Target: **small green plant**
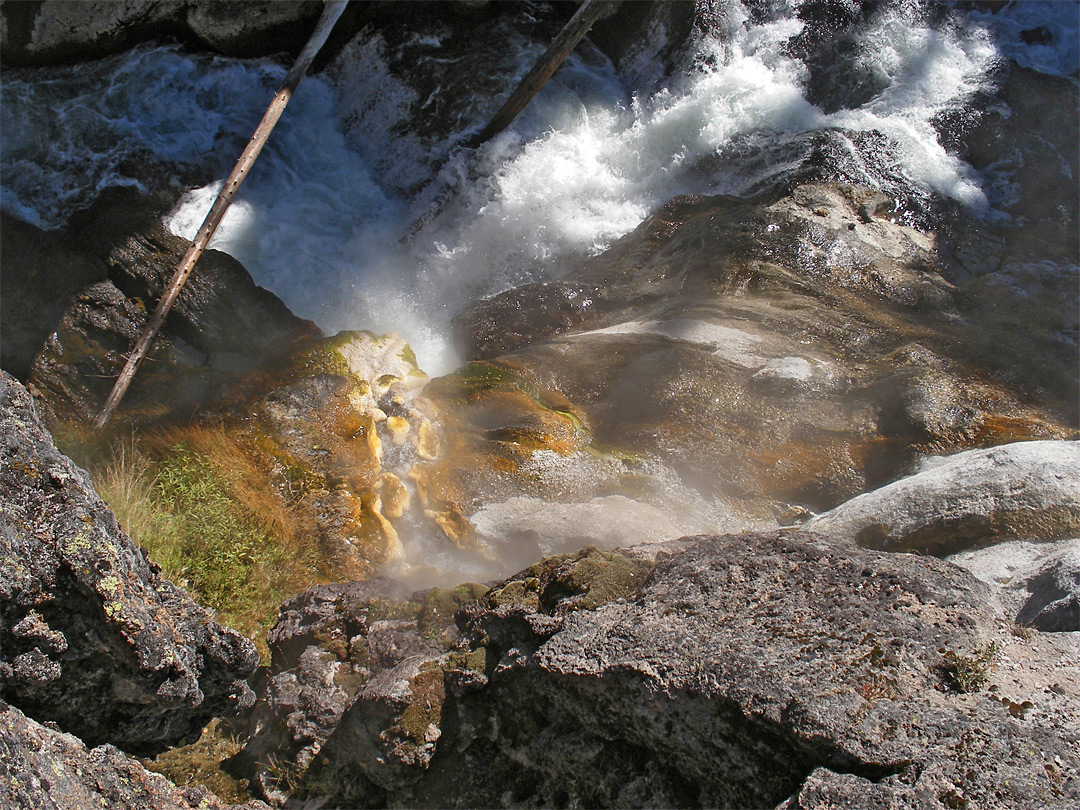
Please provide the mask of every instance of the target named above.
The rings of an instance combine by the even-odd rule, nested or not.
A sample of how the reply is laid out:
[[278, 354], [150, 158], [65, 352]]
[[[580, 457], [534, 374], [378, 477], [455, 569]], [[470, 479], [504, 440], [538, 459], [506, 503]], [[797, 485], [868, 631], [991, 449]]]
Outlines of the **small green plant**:
[[122, 528], [162, 567], [164, 575], [189, 591], [198, 602], [218, 612], [220, 620], [252, 638], [266, 658], [265, 633], [276, 617], [276, 607], [288, 597], [318, 581], [318, 564], [312, 545], [295, 536], [288, 516], [268, 481], [246, 459], [241, 449], [220, 430], [186, 427], [129, 439], [116, 446], [107, 460], [91, 467], [96, 488], [113, 510]]
[[950, 651], [946, 654], [945, 673], [950, 683], [958, 692], [967, 693], [978, 691], [986, 682], [999, 654], [997, 643], [991, 642], [984, 647], [975, 650], [969, 655], [958, 655]]

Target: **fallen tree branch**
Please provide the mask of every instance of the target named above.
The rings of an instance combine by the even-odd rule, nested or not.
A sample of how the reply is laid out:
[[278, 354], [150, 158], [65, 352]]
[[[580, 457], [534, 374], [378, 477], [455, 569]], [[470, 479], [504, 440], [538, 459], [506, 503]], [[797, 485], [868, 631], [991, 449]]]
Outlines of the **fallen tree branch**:
[[479, 146], [505, 129], [551, 77], [600, 16], [616, 4], [610, 0], [585, 0], [503, 105], [482, 131], [468, 141], [466, 145], [473, 148]]

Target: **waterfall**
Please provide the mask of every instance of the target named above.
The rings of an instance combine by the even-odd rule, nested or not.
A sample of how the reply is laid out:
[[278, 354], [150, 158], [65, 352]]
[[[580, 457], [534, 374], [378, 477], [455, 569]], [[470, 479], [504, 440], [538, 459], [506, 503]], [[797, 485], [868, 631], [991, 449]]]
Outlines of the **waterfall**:
[[[646, 96], [625, 85], [613, 65], [593, 47], [573, 55], [512, 127], [471, 157], [472, 175], [444, 138], [442, 180], [462, 174], [452, 203], [409, 244], [399, 244], [413, 202], [402, 193], [399, 178], [424, 178], [423, 156], [385, 137], [409, 90], [384, 67], [378, 46], [358, 48], [362, 71], [339, 70], [306, 79], [211, 245], [239, 257], [258, 282], [280, 296], [297, 314], [313, 319], [330, 332], [351, 327], [398, 332], [411, 341], [424, 368], [437, 375], [458, 364], [448, 336], [450, 319], [473, 300], [524, 282], [558, 276], [584, 257], [600, 252], [670, 197], [682, 193], [749, 194], [802, 164], [810, 153], [809, 136], [827, 132], [838, 146], [844, 179], [915, 197], [937, 193], [992, 216], [998, 186], [947, 151], [939, 121], [993, 81], [995, 66], [1039, 9], [1026, 2], [1004, 14], [947, 14], [935, 21], [913, 1], [885, 6], [866, 21], [842, 69], [863, 77], [869, 89], [856, 105], [826, 111], [808, 99], [811, 69], [789, 47], [804, 30], [796, 2], [779, 4], [764, 21], [737, 3], [730, 4], [718, 30], [702, 40], [692, 66]], [[168, 165], [223, 178], [284, 69], [270, 60], [243, 60], [189, 53], [177, 46], [146, 46], [76, 68], [5, 72], [2, 202], [6, 210], [41, 227], [56, 227], [108, 185], [144, 185], [146, 173]], [[1056, 43], [1027, 56], [1044, 69], [1066, 71], [1076, 62], [1075, 20], [1051, 3], [1040, 16], [1060, 28]], [[173, 232], [192, 238], [218, 188], [220, 179], [184, 193], [167, 220]], [[536, 54], [536, 43], [512, 41], [515, 62], [523, 72]], [[367, 115], [355, 115], [357, 93], [371, 101]]]

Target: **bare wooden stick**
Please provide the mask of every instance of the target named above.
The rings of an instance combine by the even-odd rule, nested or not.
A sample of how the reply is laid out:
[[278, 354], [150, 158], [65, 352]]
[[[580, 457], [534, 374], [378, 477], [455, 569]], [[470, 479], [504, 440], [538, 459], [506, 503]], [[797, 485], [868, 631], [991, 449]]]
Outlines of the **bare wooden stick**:
[[108, 421], [126, 392], [138, 368], [191, 273], [231, 203], [239, 187], [249, 172], [293, 93], [344, 10], [348, 0], [327, 0], [323, 13], [312, 35], [274, 96], [257, 128], [239, 158], [204, 221], [192, 244], [184, 255], [155, 311], [139, 337], [101, 411], [93, 421], [93, 427], [100, 431]]
[[[467, 150], [476, 148], [506, 128], [550, 78], [595, 22], [607, 9], [618, 5], [619, 0], [585, 0], [503, 105], [481, 132], [464, 142], [461, 146]], [[409, 244], [423, 228], [440, 214], [458, 193], [460, 187], [449, 187], [442, 190], [412, 221], [398, 241], [405, 245]]]
[[493, 137], [507, 127], [555, 72], [569, 54], [603, 13], [616, 4], [611, 0], [585, 0], [523, 80], [483, 130], [467, 142], [467, 147], [476, 147]]

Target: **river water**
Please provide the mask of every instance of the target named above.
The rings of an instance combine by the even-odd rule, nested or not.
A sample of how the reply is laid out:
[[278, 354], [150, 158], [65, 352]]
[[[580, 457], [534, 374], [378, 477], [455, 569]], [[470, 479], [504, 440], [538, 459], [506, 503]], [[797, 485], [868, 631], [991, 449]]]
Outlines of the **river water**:
[[[510, 129], [472, 155], [451, 149], [468, 132], [452, 133], [434, 147], [446, 161], [440, 177], [432, 177], [427, 156], [387, 137], [404, 88], [380, 60], [378, 48], [364, 50], [362, 70], [343, 67], [304, 80], [211, 245], [239, 257], [259, 283], [278, 294], [297, 314], [313, 319], [329, 332], [347, 328], [397, 332], [412, 342], [422, 367], [433, 374], [445, 373], [458, 363], [449, 336], [449, 320], [471, 301], [522, 282], [554, 277], [634, 228], [657, 206], [680, 192], [744, 193], [760, 190], [808, 160], [813, 133], [830, 133], [839, 175], [914, 198], [948, 197], [991, 219], [1010, 192], [1007, 179], [978, 173], [943, 147], [939, 121], [991, 86], [1003, 56], [1041, 70], [1070, 76], [1077, 68], [1077, 6], [1072, 3], [1018, 3], [998, 14], [925, 9], [904, 0], [884, 5], [858, 32], [856, 48], [836, 68], [864, 78], [857, 104], [810, 102], [812, 71], [790, 47], [803, 29], [797, 2], [779, 3], [766, 12], [730, 2], [711, 36], [702, 39], [692, 68], [655, 85], [651, 93], [636, 92], [601, 53], [585, 42]], [[271, 60], [243, 60], [189, 53], [179, 46], [148, 46], [84, 65], [59, 69], [4, 72], [1, 202], [6, 210], [43, 228], [59, 227], [72, 209], [89, 204], [104, 187], [140, 184], [134, 164], [200, 168], [209, 176], [224, 177], [286, 69]], [[186, 191], [167, 221], [176, 234], [193, 237], [221, 181]], [[456, 194], [438, 216], [404, 245], [399, 239], [433, 195], [457, 178]], [[1051, 32], [1052, 45], [1026, 45], [1019, 33], [1041, 25]], [[511, 43], [522, 71], [536, 55], [536, 43]], [[404, 177], [427, 189], [416, 198], [402, 190]], [[358, 115], [357, 98], [378, 99]]]

